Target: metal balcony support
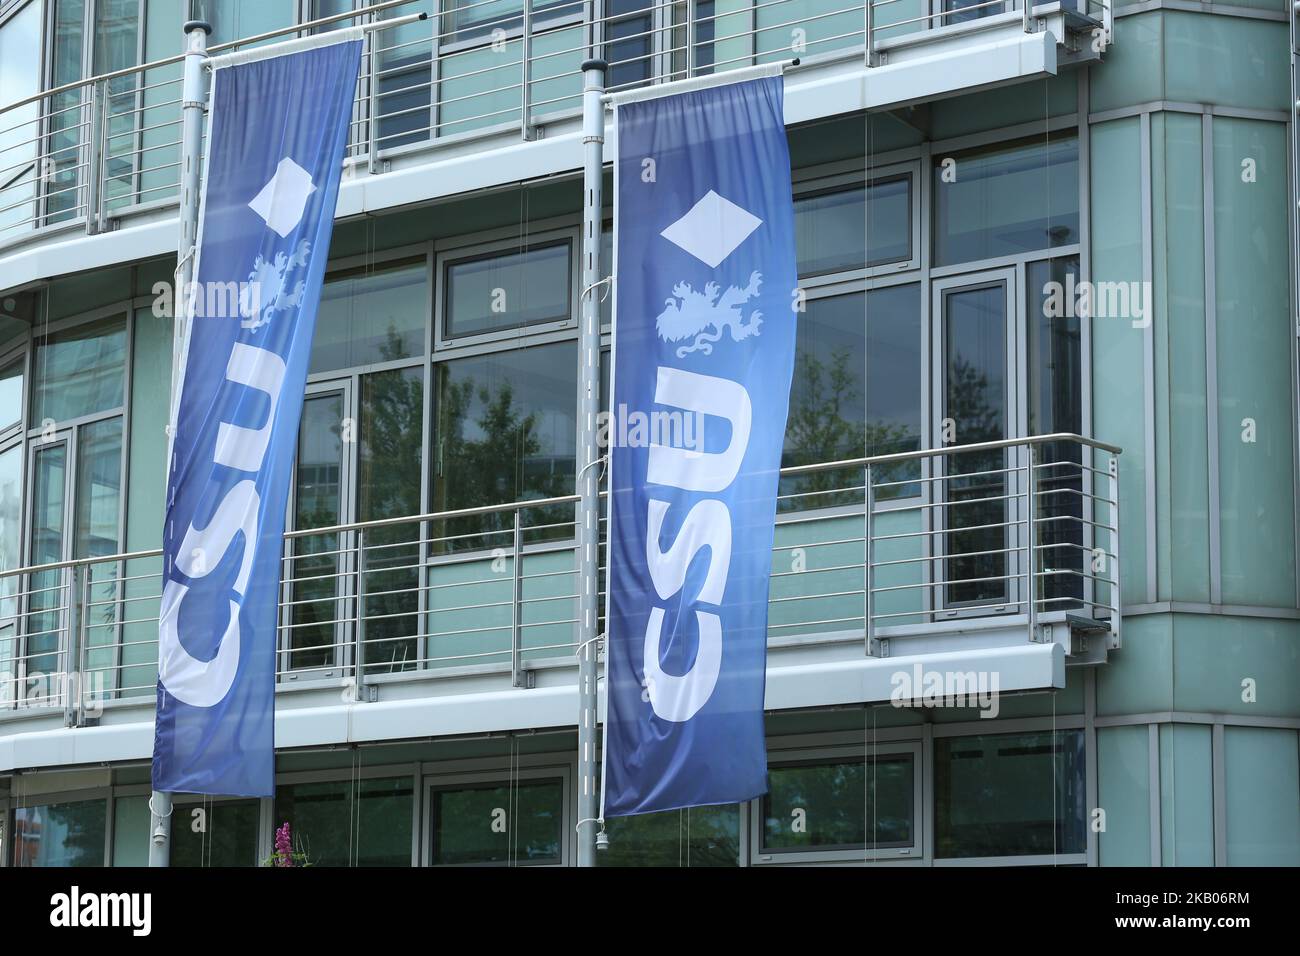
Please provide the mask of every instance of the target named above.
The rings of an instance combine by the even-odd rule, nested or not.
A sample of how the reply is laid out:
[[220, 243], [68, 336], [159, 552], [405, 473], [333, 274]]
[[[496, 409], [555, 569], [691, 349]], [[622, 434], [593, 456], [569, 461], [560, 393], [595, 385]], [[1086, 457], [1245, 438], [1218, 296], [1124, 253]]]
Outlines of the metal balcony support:
[[86, 233], [93, 234], [103, 230], [103, 192], [106, 187], [107, 172], [105, 161], [105, 133], [108, 93], [107, 81], [100, 79], [90, 85], [90, 122], [87, 134], [88, 162], [85, 172], [87, 188]]
[[872, 0], [864, 0], [864, 34], [865, 52], [864, 59], [866, 68], [871, 68], [878, 65], [878, 55], [874, 49], [874, 36], [875, 30]]
[[1034, 33], [1031, 21], [1031, 11], [1033, 0], [1021, 0], [1022, 10], [1022, 28], [1024, 33]]
[[873, 471], [872, 466], [868, 463], [865, 468], [864, 493], [865, 510], [864, 515], [864, 612], [865, 652], [867, 656], [880, 656], [879, 641], [874, 637], [873, 614], [873, 589], [874, 579], [873, 568], [874, 560], [873, 553], [874, 519], [873, 514], [875, 501]]
[[1110, 586], [1111, 635], [1110, 639], [1112, 648], [1119, 648], [1122, 644], [1121, 624], [1122, 616], [1122, 586], [1120, 558], [1119, 455], [1111, 451], [1109, 455], [1110, 491], [1110, 499], [1113, 503], [1110, 507], [1111, 523], [1113, 528], [1110, 539], [1110, 580], [1114, 582]]
[[521, 88], [521, 137], [524, 142], [534, 140], [534, 131], [530, 121], [531, 108], [530, 73], [532, 46], [532, 0], [527, 0], [523, 4], [523, 17], [521, 39], [521, 65], [522, 69]]
[[379, 125], [378, 106], [378, 53], [377, 49], [379, 34], [376, 30], [365, 34], [365, 38], [368, 73], [368, 84], [367, 129], [368, 133], [367, 152], [367, 172], [372, 175], [378, 173], [378, 129]]
[[1027, 458], [1026, 471], [1025, 505], [1026, 509], [1026, 545], [1025, 598], [1029, 640], [1036, 643], [1039, 639], [1038, 624], [1037, 576], [1036, 568], [1037, 558], [1036, 509], [1037, 503], [1035, 465], [1035, 445], [1029, 444], [1025, 450]]
[[527, 676], [523, 670], [521, 657], [522, 647], [522, 559], [523, 555], [522, 542], [521, 513], [520, 509], [515, 509], [513, 515], [512, 554], [511, 653], [512, 687], [527, 687]]
[[366, 678], [366, 611], [365, 556], [365, 529], [360, 529], [356, 532], [355, 569], [355, 618], [353, 657], [354, 685], [355, 702], [368, 702], [377, 699], [376, 689], [368, 686]]
[[63, 690], [64, 724], [68, 727], [75, 727], [81, 724], [80, 681], [83, 672], [82, 657], [84, 643], [85, 581], [90, 569], [83, 565], [74, 564], [65, 571], [67, 611], [67, 638], [61, 682]]

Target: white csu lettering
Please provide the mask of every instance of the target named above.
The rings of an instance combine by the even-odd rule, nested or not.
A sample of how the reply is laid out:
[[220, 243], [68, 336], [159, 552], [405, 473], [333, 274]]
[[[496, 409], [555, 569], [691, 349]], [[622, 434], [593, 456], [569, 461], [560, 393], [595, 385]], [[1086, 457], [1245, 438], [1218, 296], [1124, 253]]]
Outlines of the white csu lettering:
[[[736, 477], [748, 446], [753, 408], [747, 391], [735, 381], [659, 366], [656, 378], [655, 403], [730, 421], [731, 432], [727, 448], [717, 453], [694, 450], [675, 448], [652, 442], [648, 450], [647, 482], [694, 492], [715, 493], [725, 490]], [[692, 504], [667, 552], [660, 549], [659, 541], [669, 503], [652, 497], [648, 502], [646, 556], [651, 581], [660, 600], [666, 602], [682, 589], [692, 558], [707, 546], [710, 550], [708, 569], [696, 600], [709, 605], [721, 605], [727, 581], [731, 552], [731, 519], [725, 504], [709, 497]], [[656, 605], [650, 611], [643, 647], [643, 666], [649, 700], [656, 716], [677, 723], [691, 719], [708, 701], [719, 677], [722, 654], [722, 626], [717, 613], [695, 610], [699, 644], [693, 666], [682, 676], [664, 673], [659, 658], [665, 608]]]
[[[240, 531], [243, 535], [239, 570], [233, 588], [239, 600], [229, 601], [229, 619], [216, 654], [211, 660], [197, 660], [181, 645], [178, 630], [179, 613], [190, 587], [168, 578], [162, 594], [159, 627], [159, 672], [161, 681], [171, 695], [190, 706], [211, 707], [223, 700], [234, 682], [240, 655], [239, 609], [252, 569], [257, 522], [261, 503], [253, 480], [244, 479], [229, 487], [206, 526], [198, 529], [191, 522], [176, 553], [176, 567], [192, 581], [205, 576], [218, 566]], [[241, 343], [235, 343], [225, 373], [226, 380], [265, 393], [271, 401], [262, 427], [248, 428], [221, 422], [213, 457], [215, 464], [254, 474], [260, 469], [267, 449], [286, 369], [283, 360], [275, 353]]]

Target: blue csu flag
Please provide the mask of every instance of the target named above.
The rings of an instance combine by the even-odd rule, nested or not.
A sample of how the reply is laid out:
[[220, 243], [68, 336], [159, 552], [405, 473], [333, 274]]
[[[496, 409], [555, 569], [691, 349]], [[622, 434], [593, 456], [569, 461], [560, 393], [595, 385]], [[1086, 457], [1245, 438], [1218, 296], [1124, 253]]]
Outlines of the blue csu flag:
[[[359, 38], [274, 57], [214, 68], [209, 139], [188, 344], [174, 420], [165, 523], [153, 785], [156, 790], [269, 797], [274, 791], [273, 734], [278, 590], [285, 514], [311, 344], [328, 250], [361, 50]], [[230, 289], [238, 289], [237, 309], [213, 309], [213, 302], [230, 301]]]
[[667, 97], [622, 103], [617, 107], [617, 271], [613, 382], [605, 815], [614, 816], [747, 800], [768, 790], [763, 719], [768, 599], [776, 497], [794, 358], [796, 271], [789, 155], [783, 117], [783, 81], [779, 75]]

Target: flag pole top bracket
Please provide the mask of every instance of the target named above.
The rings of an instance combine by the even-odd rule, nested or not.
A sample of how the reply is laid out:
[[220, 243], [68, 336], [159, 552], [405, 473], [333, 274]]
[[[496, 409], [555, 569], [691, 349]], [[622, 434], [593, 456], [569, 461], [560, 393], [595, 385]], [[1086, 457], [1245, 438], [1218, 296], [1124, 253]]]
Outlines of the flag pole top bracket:
[[187, 35], [196, 30], [201, 30], [206, 34], [210, 35], [213, 28], [209, 22], [202, 20], [190, 20], [185, 23], [183, 27], [183, 32]]

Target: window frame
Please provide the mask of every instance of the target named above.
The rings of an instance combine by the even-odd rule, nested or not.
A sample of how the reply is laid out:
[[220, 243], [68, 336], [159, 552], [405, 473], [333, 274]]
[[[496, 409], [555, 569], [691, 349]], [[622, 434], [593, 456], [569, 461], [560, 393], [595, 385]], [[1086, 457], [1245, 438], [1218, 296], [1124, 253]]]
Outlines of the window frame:
[[[399, 763], [355, 767], [350, 772], [346, 769], [332, 769], [277, 772], [275, 776], [276, 794], [268, 798], [261, 798], [262, 811], [261, 818], [263, 846], [259, 845], [258, 858], [259, 863], [273, 850], [274, 830], [285, 821], [276, 822], [275, 803], [280, 787], [301, 784], [324, 783], [356, 783], [362, 780], [407, 777], [412, 779], [412, 848], [411, 867], [419, 866], [418, 844], [420, 839], [420, 809], [421, 775], [417, 764]], [[354, 851], [349, 840], [348, 868], [354, 866], [352, 859]], [[354, 803], [351, 794], [348, 803]], [[277, 758], [281, 754], [277, 748]]]
[[[1052, 717], [1004, 718], [988, 722], [978, 719], [970, 723], [933, 724], [929, 742], [930, 780], [927, 789], [929, 800], [927, 824], [935, 835], [934, 845], [930, 854], [930, 865], [934, 867], [1064, 865], [1097, 865], [1095, 861], [1089, 863], [1089, 855], [1097, 845], [1099, 835], [1090, 828], [1085, 806], [1084, 833], [1084, 849], [1077, 853], [1034, 854], [999, 856], [942, 857], [938, 855], [937, 839], [938, 827], [938, 770], [936, 758], [938, 739], [1003, 736], [1007, 737], [1068, 732], [1080, 732], [1083, 736], [1082, 785], [1086, 803], [1094, 802], [1096, 747], [1089, 741], [1095, 734], [1094, 718], [1083, 712]], [[1094, 769], [1090, 772], [1090, 760]]]
[[[931, 347], [930, 364], [931, 435], [941, 434], [947, 411], [946, 349], [948, 325], [946, 299], [955, 292], [976, 291], [1002, 285], [1005, 305], [1003, 343], [1005, 439], [1025, 438], [1022, 423], [1027, 412], [1025, 383], [1019, 380], [1024, 359], [1022, 336], [1025, 317], [1023, 280], [1015, 268], [1003, 267], [931, 279]], [[931, 617], [936, 622], [963, 617], [983, 617], [1023, 613], [1024, 589], [1023, 541], [1019, 525], [1004, 529], [1006, 591], [1002, 601], [949, 601], [946, 584], [926, 587]], [[926, 543], [930, 569], [928, 581], [947, 581], [947, 535], [953, 533], [944, 527], [945, 509], [932, 507], [927, 526], [933, 533]], [[1011, 470], [1004, 478], [1007, 496], [1023, 494], [1021, 475]], [[946, 483], [930, 469], [930, 505], [940, 501]], [[1016, 448], [1008, 448], [1004, 456], [1005, 468], [1015, 468], [1023, 464]], [[1017, 498], [1009, 498], [1005, 506], [1007, 515], [1020, 506]], [[954, 444], [962, 445], [960, 435]]]
[[[445, 767], [433, 773], [426, 773], [422, 779], [420, 866], [445, 869], [498, 867], [511, 868], [541, 868], [570, 866], [574, 859], [571, 819], [576, 807], [573, 797], [573, 763], [542, 763], [506, 769], [457, 771]], [[440, 864], [434, 862], [434, 825], [433, 792], [453, 792], [497, 786], [509, 787], [521, 781], [555, 781], [561, 783], [561, 804], [559, 810], [560, 834], [560, 858], [553, 860], [521, 863], [517, 860], [503, 864], [489, 862]]]
[[920, 270], [922, 266], [922, 227], [923, 217], [921, 180], [922, 158], [914, 158], [866, 166], [858, 165], [854, 170], [827, 174], [824, 167], [814, 167], [794, 176], [794, 201], [849, 191], [859, 187], [865, 190], [874, 184], [905, 179], [909, 182], [909, 230], [910, 252], [907, 258], [849, 269], [799, 274], [799, 285], [806, 293], [825, 285], [832, 285], [860, 279], [883, 277]]
[[[577, 229], [570, 227], [545, 230], [522, 237], [506, 238], [463, 245], [439, 250], [436, 254], [435, 276], [438, 282], [435, 292], [433, 323], [433, 350], [435, 354], [468, 348], [477, 345], [505, 342], [514, 348], [526, 344], [531, 339], [549, 332], [577, 331], [577, 290], [580, 279], [580, 255], [574, 253], [577, 248]], [[456, 336], [448, 336], [446, 325], [449, 316], [448, 303], [451, 292], [451, 266], [490, 260], [564, 245], [568, 257], [567, 314], [565, 318], [511, 328], [491, 330]]]
[[907, 738], [887, 740], [874, 744], [819, 746], [798, 746], [780, 750], [774, 746], [769, 754], [769, 767], [805, 766], [841, 763], [866, 762], [870, 759], [895, 754], [911, 754], [913, 775], [913, 844], [909, 847], [887, 847], [872, 849], [866, 844], [860, 847], [768, 849], [765, 845], [764, 795], [749, 801], [749, 866], [875, 862], [916, 863], [929, 860], [926, 805], [928, 789], [925, 785], [924, 747], [918, 727], [903, 728], [912, 735]]
[[[112, 865], [114, 819], [113, 808], [113, 788], [106, 783], [81, 790], [61, 790], [26, 794], [22, 800], [16, 803], [11, 800], [6, 818], [9, 824], [10, 846], [7, 853], [11, 855], [14, 851], [14, 835], [17, 811], [32, 808], [64, 803], [100, 802], [104, 807], [105, 816], [103, 857], [99, 867], [107, 867]], [[19, 869], [36, 869], [40, 867], [16, 867], [12, 859], [6, 859], [4, 865]]]

